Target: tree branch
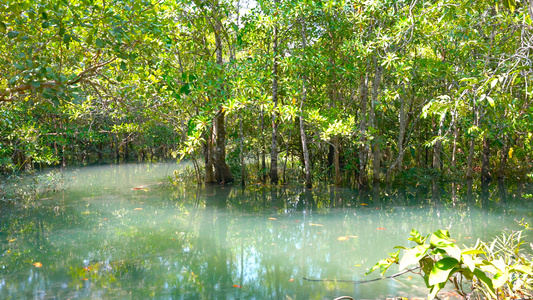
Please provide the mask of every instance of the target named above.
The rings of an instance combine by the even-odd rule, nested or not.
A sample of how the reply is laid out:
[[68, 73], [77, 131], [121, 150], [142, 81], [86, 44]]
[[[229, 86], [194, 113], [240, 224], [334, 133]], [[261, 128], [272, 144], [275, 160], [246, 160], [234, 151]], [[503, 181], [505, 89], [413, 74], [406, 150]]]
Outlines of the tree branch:
[[117, 59], [115, 56], [114, 58], [94, 65], [86, 69], [81, 72], [73, 79], [64, 83], [56, 80], [48, 81], [40, 83], [40, 87], [35, 87], [28, 83], [21, 84], [10, 89], [0, 90], [0, 102], [6, 102], [13, 101], [12, 94], [19, 94], [31, 90], [41, 90], [47, 88], [53, 88], [73, 85], [79, 82], [85, 78], [91, 75], [100, 68], [106, 65], [111, 63]]

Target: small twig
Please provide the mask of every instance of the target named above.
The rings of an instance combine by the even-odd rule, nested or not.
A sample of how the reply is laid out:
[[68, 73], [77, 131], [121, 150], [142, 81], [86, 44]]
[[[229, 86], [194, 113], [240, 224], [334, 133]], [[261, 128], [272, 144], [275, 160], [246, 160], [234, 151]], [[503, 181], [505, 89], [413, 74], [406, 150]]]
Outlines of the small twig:
[[419, 265], [418, 267], [414, 267], [397, 273], [390, 276], [377, 278], [369, 280], [356, 281], [354, 280], [346, 280], [326, 279], [311, 279], [304, 277], [302, 278], [307, 281], [318, 282], [337, 282], [352, 283], [357, 284], [373, 282], [378, 280], [394, 278], [404, 274], [408, 272], [410, 272], [420, 268]]

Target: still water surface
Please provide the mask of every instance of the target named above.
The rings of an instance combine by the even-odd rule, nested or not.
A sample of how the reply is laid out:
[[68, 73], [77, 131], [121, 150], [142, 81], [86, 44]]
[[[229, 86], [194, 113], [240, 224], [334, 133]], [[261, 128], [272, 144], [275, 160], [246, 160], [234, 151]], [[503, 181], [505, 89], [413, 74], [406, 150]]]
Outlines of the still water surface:
[[365, 192], [324, 186], [311, 191], [295, 186], [274, 189], [256, 184], [243, 189], [239, 187], [202, 187], [170, 184], [166, 177], [179, 167], [175, 165], [128, 165], [85, 168], [63, 172], [69, 187], [65, 192], [56, 193], [23, 207], [1, 206], [0, 231], [0, 299], [331, 299], [346, 294], [357, 299], [384, 299], [388, 297], [425, 297], [424, 283], [416, 276], [407, 274], [397, 278], [362, 284], [327, 282], [311, 282], [304, 279], [363, 280], [374, 278], [379, 274], [364, 275], [365, 271], [399, 245], [409, 245], [407, 238], [412, 227], [426, 234], [438, 229], [448, 229], [459, 244], [471, 245], [477, 237], [488, 239], [504, 229], [521, 229], [516, 220], [531, 221], [531, 205], [521, 196], [529, 191], [523, 186], [494, 191], [483, 201], [475, 192], [473, 197], [466, 197], [466, 187], [458, 186], [455, 201], [444, 190], [439, 198], [431, 197], [430, 189], [408, 188], [392, 191], [386, 188]]

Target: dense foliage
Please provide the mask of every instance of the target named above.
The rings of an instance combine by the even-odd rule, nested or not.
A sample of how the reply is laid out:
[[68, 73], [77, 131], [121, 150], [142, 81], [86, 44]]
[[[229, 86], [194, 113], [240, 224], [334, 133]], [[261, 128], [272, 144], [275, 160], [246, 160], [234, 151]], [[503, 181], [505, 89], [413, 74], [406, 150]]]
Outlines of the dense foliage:
[[160, 160], [172, 157], [192, 159], [198, 181], [222, 183], [250, 179], [250, 174], [274, 182], [287, 181], [287, 170], [308, 183], [329, 180], [338, 185], [364, 185], [373, 180], [418, 182], [426, 177], [459, 176], [470, 178], [522, 178], [532, 171], [533, 110], [531, 100], [532, 7], [526, 0], [463, 0], [273, 1], [189, 0], [174, 1], [92, 0], [20, 0], [0, 2], [0, 165], [3, 171], [30, 169], [41, 166]]

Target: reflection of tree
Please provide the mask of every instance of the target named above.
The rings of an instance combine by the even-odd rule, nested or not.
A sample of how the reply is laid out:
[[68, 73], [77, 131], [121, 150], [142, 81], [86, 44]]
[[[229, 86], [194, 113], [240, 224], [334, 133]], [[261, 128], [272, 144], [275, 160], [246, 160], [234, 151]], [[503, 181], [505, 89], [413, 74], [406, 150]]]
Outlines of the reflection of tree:
[[[156, 298], [212, 299], [223, 298], [299, 298], [312, 299], [333, 298], [341, 294], [349, 294], [357, 298], [393, 296], [400, 283], [392, 281], [354, 287], [348, 284], [305, 282], [302, 277], [361, 280], [365, 270], [387, 254], [393, 246], [402, 244], [412, 227], [428, 233], [436, 229], [447, 228], [465, 244], [474, 243], [468, 237], [489, 236], [499, 231], [501, 226], [522, 215], [519, 207], [510, 196], [504, 208], [495, 199], [501, 191], [494, 191], [483, 206], [473, 191], [471, 202], [467, 202], [468, 186], [458, 186], [455, 207], [444, 184], [439, 207], [431, 205], [426, 192], [410, 187], [396, 191], [392, 188], [375, 188], [364, 192], [320, 186], [311, 191], [293, 186], [274, 188], [250, 185], [244, 190], [219, 186], [163, 188], [152, 188], [147, 191], [105, 190], [90, 189], [86, 194], [81, 188], [67, 192], [62, 197], [34, 203], [27, 207], [1, 207], [0, 230], [0, 264], [5, 267], [0, 275], [0, 298], [38, 298], [35, 291], [45, 291], [47, 296], [59, 298], [124, 297]], [[510, 195], [518, 194], [524, 187], [509, 186]], [[30, 264], [37, 261], [44, 265], [41, 269]]]

